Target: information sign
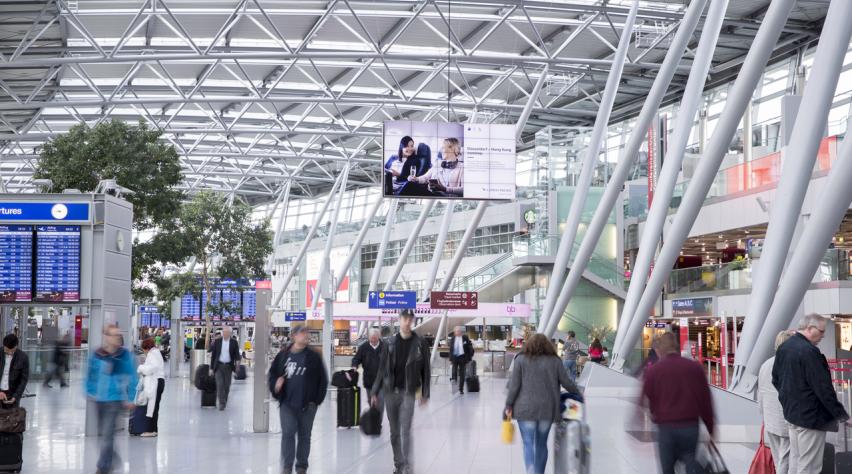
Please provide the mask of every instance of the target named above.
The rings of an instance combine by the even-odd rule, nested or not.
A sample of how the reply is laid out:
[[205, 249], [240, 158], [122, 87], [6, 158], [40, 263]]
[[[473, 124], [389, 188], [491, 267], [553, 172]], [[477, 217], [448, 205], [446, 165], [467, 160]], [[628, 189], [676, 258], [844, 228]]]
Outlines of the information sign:
[[368, 293], [368, 307], [371, 309], [414, 309], [416, 306], [416, 291], [372, 291]]
[[287, 311], [285, 314], [285, 321], [291, 322], [296, 321], [306, 321], [307, 317], [306, 316], [306, 312]]
[[242, 316], [244, 320], [255, 320], [256, 314], [256, 290], [244, 290], [243, 293], [242, 312]]
[[78, 302], [80, 298], [80, 226], [68, 225], [41, 225], [36, 227], [36, 269], [34, 302]]
[[25, 226], [13, 225], [11, 226], [0, 226], [0, 302], [8, 303], [17, 302], [28, 302], [32, 300], [32, 274], [33, 230], [32, 226]]
[[430, 297], [430, 305], [432, 309], [478, 309], [478, 292], [450, 292], [432, 291]]
[[89, 220], [89, 203], [28, 202], [0, 202], [0, 221], [14, 221], [18, 222], [35, 221], [76, 222], [84, 222]]

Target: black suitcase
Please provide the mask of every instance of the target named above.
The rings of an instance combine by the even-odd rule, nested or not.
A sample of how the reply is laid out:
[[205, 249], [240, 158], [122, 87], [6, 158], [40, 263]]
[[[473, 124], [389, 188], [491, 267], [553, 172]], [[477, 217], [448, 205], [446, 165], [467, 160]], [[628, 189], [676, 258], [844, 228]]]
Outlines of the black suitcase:
[[22, 447], [23, 433], [0, 433], [0, 472], [19, 472], [22, 468]]
[[201, 390], [201, 407], [216, 407], [216, 390], [211, 391]]
[[331, 385], [340, 388], [348, 388], [357, 386], [359, 377], [357, 371], [353, 369], [348, 370], [343, 370], [335, 372], [332, 376], [331, 381]]
[[194, 376], [194, 384], [196, 388], [200, 390], [204, 390], [203, 383], [204, 377], [208, 377], [210, 374], [210, 366], [207, 364], [200, 364], [196, 369]]
[[247, 373], [245, 365], [239, 364], [234, 372], [234, 376], [235, 380], [245, 380], [247, 377]]
[[468, 376], [465, 381], [467, 387], [467, 391], [472, 393], [479, 392], [480, 390], [479, 377], [474, 375], [475, 376]]
[[467, 378], [476, 377], [477, 375], [477, 367], [476, 362], [475, 360], [471, 360], [466, 364], [465, 373], [465, 377]]
[[835, 471], [835, 447], [833, 444], [826, 442], [823, 455], [823, 462], [822, 469], [820, 474], [834, 474], [841, 471]]
[[362, 433], [367, 436], [379, 436], [381, 432], [382, 413], [376, 408], [371, 406], [360, 415], [359, 425]]
[[349, 388], [342, 388], [337, 390], [337, 426], [348, 428], [359, 425], [360, 411], [360, 387], [351, 387]]
[[147, 417], [147, 406], [136, 406], [132, 412], [129, 419], [129, 424], [128, 431], [130, 435], [141, 435], [142, 433], [151, 432], [151, 425], [152, 419]]

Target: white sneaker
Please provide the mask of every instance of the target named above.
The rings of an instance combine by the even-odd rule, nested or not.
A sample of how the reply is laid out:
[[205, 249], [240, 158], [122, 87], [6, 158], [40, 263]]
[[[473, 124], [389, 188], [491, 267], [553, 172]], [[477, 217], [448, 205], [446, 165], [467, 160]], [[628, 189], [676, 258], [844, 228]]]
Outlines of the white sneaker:
[[155, 432], [145, 432], [147, 433], [143, 433], [139, 436], [144, 437], [156, 437], [159, 435]]

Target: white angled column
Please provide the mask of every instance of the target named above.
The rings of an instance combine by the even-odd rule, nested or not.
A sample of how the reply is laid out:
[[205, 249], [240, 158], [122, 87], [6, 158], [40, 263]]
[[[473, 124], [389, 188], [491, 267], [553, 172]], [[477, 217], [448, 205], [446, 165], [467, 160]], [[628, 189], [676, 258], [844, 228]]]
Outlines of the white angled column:
[[[618, 163], [584, 236], [575, 259], [562, 287], [544, 333], [548, 338], [552, 338], [560, 320], [593, 254], [605, 226], [622, 190], [625, 181], [635, 161], [635, 157], [646, 135], [646, 131], [657, 112], [663, 97], [669, 86], [686, 47], [698, 23], [707, 0], [695, 0], [690, 5], [677, 31], [629, 137], [623, 149]], [[696, 58], [696, 63], [701, 59], [699, 47], [699, 54]], [[705, 36], [709, 31], [705, 25]], [[719, 0], [724, 4], [727, 0]]]
[[435, 282], [440, 264], [441, 259], [452, 219], [455, 202], [449, 199], [446, 203], [446, 209], [436, 241], [428, 279], [425, 286], [426, 294], [422, 301], [430, 300], [430, 294]]
[[812, 71], [806, 85], [789, 144], [782, 152], [782, 174], [770, 212], [770, 217], [761, 257], [755, 267], [751, 295], [735, 362], [733, 388], [750, 392], [754, 385], [753, 374], [748, 374], [748, 379], [741, 388], [742, 372], [750, 358], [752, 349], [774, 299], [784, 265], [787, 260], [793, 236], [812, 174], [819, 146], [827, 124], [828, 116], [852, 32], [852, 2], [845, 0], [833, 0], [830, 5], [815, 56]]
[[639, 4], [639, 0], [634, 0], [625, 23], [607, 80], [596, 118], [591, 138], [572, 200], [563, 234], [555, 257], [555, 261], [539, 325], [537, 331], [542, 333], [548, 325], [551, 318], [558, 319], [561, 315], [552, 314], [570, 259], [575, 239], [593, 174], [595, 162], [597, 161], [607, 128], [630, 43]]
[[336, 229], [346, 190], [346, 183], [348, 179], [350, 168], [348, 163], [343, 171], [342, 182], [338, 192], [338, 197], [332, 217], [321, 261], [321, 268], [318, 278], [314, 297], [312, 298], [311, 311], [316, 310], [319, 301], [323, 295], [327, 298], [334, 300], [334, 294], [324, 294], [331, 292], [334, 276], [330, 264], [330, 254], [336, 234]]
[[401, 253], [398, 259], [391, 275], [384, 287], [384, 291], [388, 291], [392, 290], [401, 271], [406, 262], [409, 255], [414, 246], [429, 215], [435, 204], [435, 200], [429, 200], [422, 209], [414, 228], [411, 232]]
[[785, 24], [786, 20], [796, 0], [775, 0], [770, 5], [726, 102], [713, 134], [692, 178], [672, 223], [666, 235], [666, 239], [644, 292], [634, 312], [634, 317], [621, 345], [618, 359], [613, 361], [614, 368], [623, 367], [625, 355], [638, 341], [645, 322], [665, 283], [702, 206], [743, 114]]

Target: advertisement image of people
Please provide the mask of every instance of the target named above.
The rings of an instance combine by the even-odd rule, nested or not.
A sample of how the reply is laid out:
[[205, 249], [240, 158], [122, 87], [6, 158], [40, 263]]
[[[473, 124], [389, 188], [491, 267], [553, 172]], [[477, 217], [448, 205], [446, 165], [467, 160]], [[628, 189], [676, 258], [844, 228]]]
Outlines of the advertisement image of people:
[[509, 200], [514, 198], [516, 173], [515, 134], [514, 125], [498, 124], [469, 124], [403, 121], [388, 121], [384, 123], [383, 154], [384, 165], [383, 194], [387, 197], [420, 197], [424, 198]]

